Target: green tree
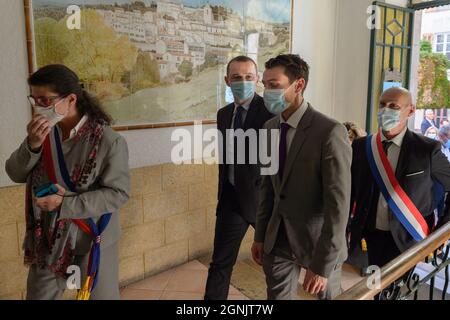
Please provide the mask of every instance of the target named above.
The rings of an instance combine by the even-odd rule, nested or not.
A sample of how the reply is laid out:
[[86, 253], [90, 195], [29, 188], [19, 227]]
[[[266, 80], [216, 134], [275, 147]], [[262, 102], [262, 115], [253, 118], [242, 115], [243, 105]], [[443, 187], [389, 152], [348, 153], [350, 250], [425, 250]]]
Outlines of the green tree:
[[185, 60], [180, 64], [180, 65], [178, 68], [179, 71], [184, 78], [187, 79], [192, 76], [193, 72], [193, 66], [192, 62]]
[[117, 36], [116, 32], [110, 27], [105, 24], [102, 17], [93, 10], [89, 9], [81, 11], [82, 21], [82, 26], [80, 30], [70, 30], [65, 27], [66, 19], [59, 21], [58, 34], [59, 44], [65, 48], [69, 48], [68, 53], [63, 60], [64, 64], [73, 69], [77, 72], [81, 80], [89, 84], [100, 81], [114, 83], [119, 83], [124, 74], [131, 71], [137, 59], [137, 49], [129, 40], [127, 36]]
[[63, 63], [64, 58], [68, 53], [66, 47], [60, 45], [59, 40], [56, 36], [58, 32], [58, 22], [51, 18], [40, 18], [35, 21], [35, 43], [36, 57], [37, 65], [40, 67], [51, 64], [59, 64]]
[[450, 84], [447, 75], [447, 71], [450, 67], [450, 63], [445, 55], [432, 52], [432, 47], [430, 42], [426, 41], [421, 41], [420, 59], [420, 63], [418, 75], [418, 95], [417, 108], [423, 109], [427, 108], [435, 109], [450, 108]]
[[160, 78], [159, 67], [157, 61], [151, 58], [150, 54], [141, 52], [138, 56], [136, 63], [133, 68], [131, 72], [131, 89], [133, 93], [143, 89], [157, 86], [160, 82]]

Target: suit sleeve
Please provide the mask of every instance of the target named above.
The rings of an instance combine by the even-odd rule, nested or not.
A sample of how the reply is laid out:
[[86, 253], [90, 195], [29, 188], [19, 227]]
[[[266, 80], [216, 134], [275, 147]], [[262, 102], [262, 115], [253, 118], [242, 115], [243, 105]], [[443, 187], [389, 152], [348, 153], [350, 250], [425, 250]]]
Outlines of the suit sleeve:
[[5, 169], [11, 180], [16, 183], [25, 183], [29, 174], [41, 158], [41, 153], [42, 147], [39, 152], [35, 153], [31, 151], [28, 145], [27, 139], [26, 138], [16, 151], [15, 150], [7, 161], [6, 160]]
[[324, 213], [325, 215], [322, 229], [310, 268], [313, 272], [324, 277], [328, 278], [338, 262], [339, 256], [343, 250], [346, 250], [346, 245], [345, 234], [350, 208], [351, 178], [351, 169], [352, 151], [350, 146], [345, 128], [341, 125], [336, 125], [331, 131], [328, 140], [323, 144], [322, 159], [322, 177], [323, 191]]
[[[442, 153], [440, 144], [436, 144], [436, 145], [432, 152], [431, 159], [431, 173], [433, 180], [439, 182], [447, 193], [450, 191], [450, 163], [444, 154]], [[447, 199], [445, 203], [445, 207], [443, 216], [441, 217], [437, 227], [438, 228], [444, 225], [448, 222], [450, 222], [450, 196], [447, 194]]]
[[60, 212], [60, 219], [82, 219], [99, 217], [106, 213], [112, 213], [116, 212], [125, 204], [129, 197], [130, 183], [130, 179], [128, 161], [128, 148], [125, 139], [119, 136], [112, 144], [104, 162], [105, 162], [104, 168], [99, 176], [99, 187], [97, 190], [89, 191], [73, 197], [65, 197], [62, 204]]
[[[259, 243], [263, 243], [265, 239], [265, 236], [268, 224], [272, 214], [274, 202], [274, 191], [271, 176], [267, 175], [262, 175], [261, 180], [259, 194], [259, 199], [258, 210], [256, 216], [255, 231], [255, 235], [254, 240]], [[270, 138], [268, 138], [267, 147], [270, 146]], [[267, 124], [262, 127], [268, 130]]]

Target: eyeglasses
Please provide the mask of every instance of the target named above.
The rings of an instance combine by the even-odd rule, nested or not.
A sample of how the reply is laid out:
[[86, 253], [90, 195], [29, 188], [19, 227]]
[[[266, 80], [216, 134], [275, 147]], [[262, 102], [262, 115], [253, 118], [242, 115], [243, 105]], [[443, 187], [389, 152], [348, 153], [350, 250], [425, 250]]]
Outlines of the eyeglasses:
[[35, 97], [31, 95], [30, 95], [27, 97], [31, 106], [33, 106], [50, 107], [57, 99], [61, 99], [64, 97], [60, 96], [54, 96], [44, 97], [46, 96]]

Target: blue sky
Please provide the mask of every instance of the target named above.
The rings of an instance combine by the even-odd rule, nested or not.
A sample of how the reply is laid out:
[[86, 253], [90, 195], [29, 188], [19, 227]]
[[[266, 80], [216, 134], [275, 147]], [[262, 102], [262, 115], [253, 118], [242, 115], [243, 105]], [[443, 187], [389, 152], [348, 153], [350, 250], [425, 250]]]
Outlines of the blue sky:
[[[202, 6], [208, 2], [212, 5], [221, 5], [229, 7], [237, 11], [243, 12], [245, 8], [248, 16], [249, 15], [259, 19], [270, 20], [276, 22], [290, 22], [291, 0], [208, 0], [161, 0], [164, 2], [181, 3], [195, 7]], [[34, 4], [36, 5], [57, 4], [65, 6], [72, 4], [113, 4], [116, 2], [120, 4], [132, 2], [130, 0], [33, 0]], [[149, 4], [152, 0], [140, 0]]]

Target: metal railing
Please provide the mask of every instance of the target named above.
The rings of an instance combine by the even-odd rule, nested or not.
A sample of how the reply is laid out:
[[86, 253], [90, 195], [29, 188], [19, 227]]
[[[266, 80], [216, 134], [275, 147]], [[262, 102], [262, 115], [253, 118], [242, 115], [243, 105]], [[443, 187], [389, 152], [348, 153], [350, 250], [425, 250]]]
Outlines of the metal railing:
[[[386, 265], [381, 268], [379, 286], [372, 286], [372, 275], [368, 276], [336, 298], [336, 300], [369, 300], [374, 298], [382, 300], [399, 300], [418, 299], [418, 292], [424, 285], [429, 285], [429, 299], [432, 300], [436, 298], [435, 291], [435, 280], [437, 275], [444, 270], [444, 281], [441, 300], [445, 300], [449, 282], [449, 276], [450, 258], [449, 254], [450, 248], [448, 241], [450, 238], [450, 222], [431, 234], [424, 240], [414, 246]], [[433, 269], [425, 276], [421, 278], [419, 274], [414, 271], [416, 265], [422, 262], [427, 262]]]

